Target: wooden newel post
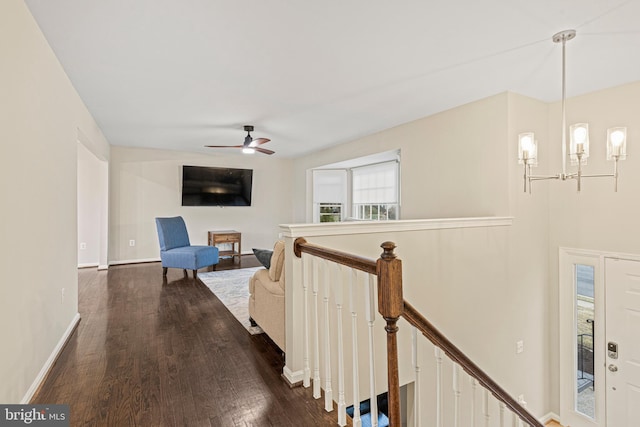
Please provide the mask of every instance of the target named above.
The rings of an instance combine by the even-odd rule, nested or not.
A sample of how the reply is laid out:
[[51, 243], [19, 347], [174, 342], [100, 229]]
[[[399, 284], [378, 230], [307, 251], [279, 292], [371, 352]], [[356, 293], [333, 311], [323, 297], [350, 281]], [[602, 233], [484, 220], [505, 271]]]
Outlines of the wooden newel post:
[[393, 251], [396, 247], [395, 243], [387, 241], [381, 244], [383, 252], [377, 262], [378, 290], [378, 310], [386, 321], [387, 341], [388, 391], [389, 417], [391, 427], [397, 427], [401, 426], [400, 405], [400, 393], [398, 365], [397, 330], [398, 332], [397, 322], [404, 309], [402, 286], [402, 263]]

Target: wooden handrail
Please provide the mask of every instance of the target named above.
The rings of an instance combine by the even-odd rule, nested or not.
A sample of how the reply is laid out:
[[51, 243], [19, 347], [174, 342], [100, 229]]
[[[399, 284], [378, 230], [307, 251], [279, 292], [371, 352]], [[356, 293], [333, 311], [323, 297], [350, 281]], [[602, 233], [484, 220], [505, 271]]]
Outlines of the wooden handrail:
[[436, 346], [440, 348], [448, 357], [464, 369], [469, 375], [475, 379], [485, 388], [498, 400], [502, 402], [514, 413], [522, 420], [527, 422], [533, 427], [545, 427], [535, 417], [514, 399], [461, 351], [410, 304], [405, 300], [402, 316]]
[[526, 422], [532, 427], [545, 427], [530, 412], [514, 399], [461, 351], [410, 304], [402, 297], [402, 264], [394, 252], [396, 245], [392, 242], [384, 242], [381, 246], [384, 251], [378, 260], [374, 260], [309, 243], [303, 238], [296, 238], [293, 247], [295, 255], [299, 258], [305, 253], [371, 274], [375, 274], [378, 279], [378, 310], [386, 322], [387, 341], [388, 395], [390, 426], [400, 426], [400, 410], [397, 343], [397, 322], [400, 317], [404, 318], [465, 371], [522, 420]]
[[297, 238], [294, 242], [294, 253], [299, 259], [303, 253], [305, 253], [343, 265], [371, 274], [377, 274], [377, 262], [371, 259], [327, 248], [307, 242], [305, 238]]

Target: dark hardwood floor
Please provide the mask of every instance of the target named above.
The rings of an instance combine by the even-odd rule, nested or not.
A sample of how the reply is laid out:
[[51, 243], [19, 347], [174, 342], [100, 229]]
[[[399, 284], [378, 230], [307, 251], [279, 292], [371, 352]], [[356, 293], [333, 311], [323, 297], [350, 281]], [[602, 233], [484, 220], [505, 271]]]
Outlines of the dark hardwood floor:
[[[337, 425], [335, 411], [327, 414], [322, 407], [322, 402], [313, 400], [309, 389], [300, 388], [290, 389], [280, 376], [283, 365], [281, 353], [265, 335], [250, 335], [217, 298], [200, 281], [184, 277], [181, 270], [169, 269], [168, 278], [163, 281], [160, 263], [113, 266], [107, 271], [92, 269], [79, 269], [79, 309], [82, 320], [31, 403], [70, 404], [71, 426], [89, 425], [94, 426], [330, 426]], [[257, 259], [243, 256], [242, 267], [257, 266]], [[224, 260], [216, 269], [237, 268], [237, 264]]]

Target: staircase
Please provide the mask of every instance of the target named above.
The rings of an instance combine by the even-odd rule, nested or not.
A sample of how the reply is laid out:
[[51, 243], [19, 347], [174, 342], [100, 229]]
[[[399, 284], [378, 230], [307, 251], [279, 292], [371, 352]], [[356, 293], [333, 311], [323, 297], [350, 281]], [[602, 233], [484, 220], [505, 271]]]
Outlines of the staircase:
[[[391, 427], [401, 426], [401, 419], [406, 420], [408, 426], [460, 427], [465, 426], [544, 426], [524, 406], [511, 396], [435, 327], [402, 296], [402, 261], [394, 254], [395, 244], [387, 241], [382, 244], [383, 252], [377, 261], [313, 244], [300, 237], [293, 244], [294, 253], [302, 265], [303, 370], [303, 387], [312, 387], [315, 399], [325, 398], [325, 410], [332, 411], [336, 401], [339, 426], [346, 426], [348, 415], [356, 427], [366, 426], [385, 427], [387, 417]], [[378, 408], [378, 393], [388, 391], [388, 413], [384, 414]], [[386, 342], [386, 357], [379, 357], [379, 337], [383, 328]], [[370, 406], [359, 404], [368, 399]], [[422, 370], [427, 365], [434, 365], [428, 370]], [[375, 324], [384, 321], [384, 328]], [[385, 377], [379, 378], [378, 372], [383, 372]]]

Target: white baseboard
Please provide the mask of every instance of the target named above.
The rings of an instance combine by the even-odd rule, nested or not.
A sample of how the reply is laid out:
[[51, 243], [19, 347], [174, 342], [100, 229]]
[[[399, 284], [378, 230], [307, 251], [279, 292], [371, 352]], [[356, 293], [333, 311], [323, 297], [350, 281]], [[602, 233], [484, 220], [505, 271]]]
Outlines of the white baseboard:
[[150, 258], [146, 259], [135, 259], [129, 260], [111, 261], [110, 260], [109, 265], [115, 265], [134, 264], [138, 263], [157, 262], [161, 262], [160, 258]]
[[20, 404], [28, 404], [31, 400], [33, 396], [40, 386], [62, 350], [67, 341], [75, 329], [80, 320], [80, 314], [77, 312], [66, 330], [42, 368], [21, 401]]
[[295, 386], [302, 383], [303, 381], [304, 375], [304, 371], [302, 370], [296, 371], [292, 371], [285, 365], [282, 376], [287, 380], [290, 386]]
[[98, 265], [98, 270], [108, 270], [108, 267], [110, 266], [106, 265]]
[[96, 263], [79, 263], [78, 266], [79, 269], [84, 268], [92, 268], [100, 266]]
[[[128, 260], [110, 261], [108, 265], [118, 265], [133, 264], [142, 263], [155, 262], [159, 262], [162, 260], [159, 258], [149, 258], [145, 259], [132, 259]], [[250, 255], [254, 253], [251, 251], [245, 251], [240, 254], [243, 255]], [[99, 270], [108, 268], [108, 266], [98, 266]], [[227, 256], [230, 257], [232, 256]]]
[[550, 421], [554, 421], [559, 422], [560, 418], [559, 415], [556, 414], [552, 412], [550, 412], [548, 413], [539, 420], [544, 424], [548, 423]]

